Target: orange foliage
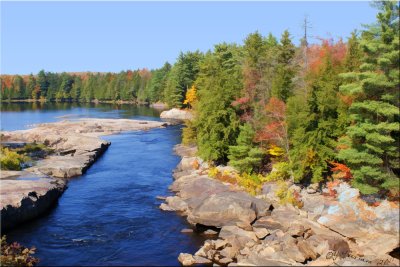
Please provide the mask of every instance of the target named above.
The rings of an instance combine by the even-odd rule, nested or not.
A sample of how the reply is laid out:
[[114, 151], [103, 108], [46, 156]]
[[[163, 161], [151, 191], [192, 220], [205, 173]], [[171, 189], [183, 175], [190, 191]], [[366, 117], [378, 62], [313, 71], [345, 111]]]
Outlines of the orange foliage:
[[354, 96], [346, 95], [338, 94], [338, 95], [343, 103], [344, 103], [349, 107], [350, 107], [355, 97]]
[[325, 57], [329, 55], [331, 58], [333, 66], [337, 66], [343, 63], [345, 59], [346, 55], [347, 48], [345, 43], [340, 39], [335, 44], [333, 39], [321, 39], [322, 43], [321, 45], [312, 45], [308, 50], [308, 55], [310, 64], [310, 68], [311, 72], [316, 73], [318, 72], [322, 64]]
[[198, 170], [200, 166], [200, 162], [199, 164], [198, 160], [194, 160], [191, 165], [192, 165], [192, 168], [196, 170]]
[[335, 162], [331, 162], [329, 163], [335, 167], [331, 167], [331, 171], [334, 172], [333, 177], [335, 179], [345, 179], [347, 180], [352, 178], [351, 170], [344, 164], [339, 163]]
[[149, 80], [151, 76], [151, 72], [146, 68], [142, 68], [144, 69], [139, 70], [139, 74], [141, 78], [148, 80]]
[[134, 73], [130, 70], [128, 70], [127, 73], [127, 78], [128, 80], [132, 80], [133, 74]]
[[282, 146], [282, 141], [287, 137], [286, 130], [286, 124], [285, 119], [286, 111], [286, 107], [284, 102], [275, 97], [271, 97], [271, 98], [265, 107], [265, 111], [267, 112], [267, 116], [270, 118], [270, 122], [266, 125], [264, 127], [262, 130], [257, 132], [255, 139], [258, 142], [264, 142], [264, 141], [277, 146]]
[[327, 187], [329, 191], [328, 195], [332, 197], [336, 197], [337, 193], [337, 191], [333, 188], [339, 185], [339, 181], [338, 180], [334, 180], [336, 181], [327, 182]]

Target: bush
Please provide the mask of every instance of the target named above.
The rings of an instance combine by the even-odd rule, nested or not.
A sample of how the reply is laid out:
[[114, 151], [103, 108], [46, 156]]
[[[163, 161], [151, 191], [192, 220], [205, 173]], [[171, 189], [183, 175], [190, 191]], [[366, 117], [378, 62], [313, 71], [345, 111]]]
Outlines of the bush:
[[294, 189], [289, 189], [288, 185], [286, 182], [282, 181], [278, 181], [278, 188], [276, 192], [275, 191], [276, 196], [280, 199], [280, 203], [284, 205], [285, 204], [290, 204], [294, 206], [296, 206], [300, 208], [304, 205], [303, 204], [298, 193], [293, 190]]
[[273, 165], [273, 169], [265, 178], [265, 182], [278, 181], [288, 180], [290, 177], [290, 167], [288, 162], [278, 162]]
[[218, 168], [214, 167], [211, 167], [208, 172], [208, 175], [213, 178], [216, 178], [219, 173], [219, 172]]
[[255, 195], [259, 192], [260, 192], [263, 182], [264, 178], [262, 175], [258, 174], [253, 174], [243, 173], [240, 175], [236, 175], [236, 179], [239, 185], [243, 187], [247, 192], [253, 195]]
[[27, 157], [26, 157], [8, 149], [9, 148], [3, 148], [2, 146], [1, 150], [0, 161], [0, 166], [2, 170], [21, 170], [21, 164], [28, 160]]
[[0, 260], [1, 266], [36, 266], [40, 260], [32, 256], [35, 252], [35, 247], [27, 248], [15, 242], [11, 244], [7, 244], [6, 239], [6, 236], [1, 237], [1, 253]]
[[187, 145], [195, 145], [196, 143], [196, 130], [194, 127], [192, 122], [188, 120], [185, 122], [185, 126], [182, 130], [182, 144]]

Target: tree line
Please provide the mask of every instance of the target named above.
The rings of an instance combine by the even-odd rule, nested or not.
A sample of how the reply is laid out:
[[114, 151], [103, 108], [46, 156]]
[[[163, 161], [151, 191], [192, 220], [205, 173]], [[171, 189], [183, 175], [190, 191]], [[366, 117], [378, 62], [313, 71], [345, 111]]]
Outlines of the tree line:
[[381, 193], [399, 197], [399, 175], [400, 171], [399, 148], [400, 135], [399, 130], [399, 7], [396, 1], [374, 2], [378, 10], [377, 21], [360, 32], [354, 31], [346, 42], [342, 40], [322, 39], [319, 44], [309, 45], [307, 38], [303, 38], [299, 46], [294, 45], [289, 32], [285, 30], [278, 39], [271, 34], [264, 36], [257, 32], [249, 34], [242, 44], [219, 43], [206, 53], [197, 51], [181, 53], [174, 64], [165, 63], [163, 67], [153, 70], [124, 71], [119, 73], [87, 73], [81, 74], [40, 72], [36, 75], [22, 76], [1, 76], [2, 99], [42, 99], [62, 101], [122, 100], [152, 103], [160, 101], [167, 103], [169, 107], [191, 108], [195, 116], [194, 122], [187, 122], [183, 132], [183, 143], [198, 145], [200, 157], [216, 164], [227, 163], [235, 167], [245, 174], [263, 174], [269, 179], [289, 179], [294, 182], [317, 183], [338, 179], [347, 179], [364, 194]]

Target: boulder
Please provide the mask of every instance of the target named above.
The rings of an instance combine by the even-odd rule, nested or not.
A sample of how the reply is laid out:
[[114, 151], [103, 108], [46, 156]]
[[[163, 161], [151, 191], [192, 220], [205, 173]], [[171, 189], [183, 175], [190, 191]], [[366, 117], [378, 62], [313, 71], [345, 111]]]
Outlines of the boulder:
[[188, 204], [183, 200], [180, 197], [176, 196], [170, 196], [166, 198], [166, 201], [168, 205], [171, 209], [175, 211], [179, 211], [183, 212], [187, 210], [188, 208]]
[[182, 158], [176, 169], [176, 171], [188, 171], [195, 170], [196, 165], [200, 165], [203, 161], [200, 158], [196, 157], [182, 157]]
[[193, 115], [190, 111], [186, 110], [176, 109], [178, 108], [175, 108], [161, 112], [160, 117], [160, 118], [165, 119], [181, 120], [182, 121], [187, 120], [191, 120], [193, 119]]
[[174, 209], [173, 209], [168, 205], [165, 203], [161, 203], [159, 207], [161, 210], [166, 211], [174, 211]]
[[174, 146], [174, 150], [175, 154], [176, 154], [181, 157], [194, 157], [197, 153], [197, 147], [195, 146], [188, 146], [181, 144], [179, 144]]
[[254, 227], [253, 229], [255, 234], [258, 237], [256, 238], [262, 239], [266, 237], [266, 236], [270, 234], [270, 232], [265, 228], [258, 228]]
[[196, 261], [194, 257], [190, 254], [184, 253], [180, 253], [178, 257], [178, 261], [184, 266], [190, 266], [196, 263]]
[[192, 210], [188, 217], [188, 222], [195, 224], [197, 223], [208, 226], [222, 227], [222, 226], [235, 224], [238, 222], [242, 222], [250, 224], [256, 217], [256, 212], [252, 209], [253, 203], [250, 199], [240, 192], [219, 192], [221, 193], [211, 195], [203, 199], [202, 200], [197, 207]]
[[218, 233], [219, 232], [209, 229], [205, 231], [202, 233], [205, 235], [217, 235]]
[[309, 185], [306, 190], [307, 193], [309, 194], [313, 194], [317, 193], [318, 189], [319, 189], [319, 185], [318, 183], [314, 183], [314, 184]]
[[207, 265], [212, 263], [212, 261], [206, 258], [198, 256], [194, 255], [196, 256], [193, 256], [194, 260], [195, 260], [195, 264], [203, 265]]
[[240, 242], [240, 243], [244, 245], [249, 241], [254, 240], [252, 241], [257, 241], [258, 239], [255, 233], [251, 231], [246, 231], [236, 226], [223, 226], [219, 234], [219, 238], [226, 239], [229, 237], [233, 236], [237, 238]]

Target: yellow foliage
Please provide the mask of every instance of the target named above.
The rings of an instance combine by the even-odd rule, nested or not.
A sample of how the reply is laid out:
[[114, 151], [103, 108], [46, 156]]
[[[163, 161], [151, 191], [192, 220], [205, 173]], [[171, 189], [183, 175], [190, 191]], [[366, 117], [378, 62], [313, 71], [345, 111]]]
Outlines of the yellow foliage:
[[253, 174], [243, 173], [240, 175], [236, 175], [236, 179], [239, 185], [243, 187], [247, 192], [253, 195], [256, 195], [261, 189], [263, 181], [263, 176], [259, 174]]
[[208, 174], [210, 177], [215, 178], [216, 178], [219, 173], [219, 170], [215, 167], [213, 167], [209, 169]]
[[281, 148], [277, 146], [273, 145], [268, 149], [268, 154], [272, 155], [273, 156], [278, 157], [284, 155], [285, 151]]
[[294, 206], [296, 206], [300, 208], [303, 206], [303, 203], [298, 195], [293, 189], [289, 189], [288, 185], [286, 182], [282, 181], [278, 181], [278, 188], [275, 194], [280, 200], [281, 205], [282, 204], [290, 204]]
[[193, 84], [191, 88], [187, 90], [186, 95], [186, 97], [183, 103], [184, 104], [189, 105], [191, 107], [196, 100], [197, 99], [196, 94], [196, 89], [194, 85]]
[[290, 168], [289, 163], [285, 162], [280, 162], [273, 164], [273, 169], [265, 178], [264, 182], [270, 182], [275, 181], [288, 180], [290, 177]]

